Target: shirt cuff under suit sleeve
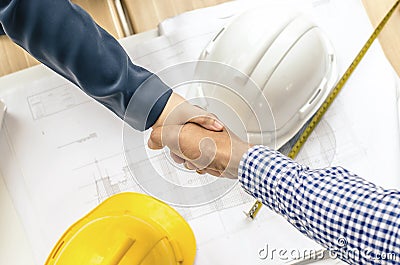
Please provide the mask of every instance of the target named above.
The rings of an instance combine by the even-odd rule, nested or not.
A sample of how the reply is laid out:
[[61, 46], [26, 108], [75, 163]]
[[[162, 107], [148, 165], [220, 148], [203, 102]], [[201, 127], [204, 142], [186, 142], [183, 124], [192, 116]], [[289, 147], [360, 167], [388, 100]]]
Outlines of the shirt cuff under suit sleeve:
[[262, 146], [254, 146], [243, 156], [239, 169], [239, 180], [243, 188], [254, 197], [259, 199], [270, 208], [281, 215], [301, 232], [330, 250], [340, 258], [352, 264], [400, 264], [400, 192], [396, 190], [388, 190], [375, 185], [340, 167], [332, 167], [321, 169], [310, 169], [277, 152]]
[[[160, 79], [148, 71], [133, 64], [120, 44], [109, 34], [95, 23], [89, 15], [81, 8], [67, 0], [0, 0], [0, 20], [5, 32], [13, 41], [26, 50], [42, 63], [46, 65], [78, 86], [86, 93], [111, 110], [122, 119], [133, 96], [133, 100], [126, 119], [129, 124], [136, 129], [141, 130], [147, 129], [155, 123], [162, 111], [172, 92]], [[138, 89], [143, 82], [152, 76], [151, 87], [146, 84], [146, 89]]]

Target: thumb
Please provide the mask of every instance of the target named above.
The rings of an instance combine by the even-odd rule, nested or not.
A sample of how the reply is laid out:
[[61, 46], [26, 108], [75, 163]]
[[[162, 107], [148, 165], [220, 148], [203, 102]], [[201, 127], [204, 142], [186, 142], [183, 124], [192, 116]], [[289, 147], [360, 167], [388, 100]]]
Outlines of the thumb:
[[189, 122], [194, 123], [195, 123], [206, 129], [214, 131], [222, 131], [224, 127], [221, 122], [209, 114], [205, 115], [207, 116], [201, 116], [195, 117], [189, 120]]
[[220, 122], [216, 116], [206, 111], [202, 108], [196, 105], [194, 105], [195, 113], [192, 113], [192, 118], [187, 121], [190, 122], [195, 123], [206, 129], [214, 131], [222, 131], [224, 127], [222, 123]]
[[163, 127], [157, 127], [152, 130], [149, 140], [148, 138], [148, 146], [150, 149], [157, 150], [161, 149], [164, 147], [162, 141], [162, 133]]
[[177, 94], [173, 93], [164, 109], [157, 121], [152, 127], [154, 128], [167, 125], [175, 125], [180, 124], [182, 125], [189, 122], [195, 123], [204, 128], [209, 130], [216, 131], [221, 131], [224, 127], [220, 121], [216, 117], [200, 107], [195, 105], [193, 105]]

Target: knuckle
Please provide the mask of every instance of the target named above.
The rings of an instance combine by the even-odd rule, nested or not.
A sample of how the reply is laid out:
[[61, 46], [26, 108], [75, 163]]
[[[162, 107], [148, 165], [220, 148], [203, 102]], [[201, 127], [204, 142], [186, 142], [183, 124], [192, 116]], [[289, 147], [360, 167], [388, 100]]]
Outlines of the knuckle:
[[150, 135], [150, 138], [151, 142], [158, 144], [160, 144], [161, 140], [160, 134], [161, 136], [161, 130], [159, 129], [154, 129]]

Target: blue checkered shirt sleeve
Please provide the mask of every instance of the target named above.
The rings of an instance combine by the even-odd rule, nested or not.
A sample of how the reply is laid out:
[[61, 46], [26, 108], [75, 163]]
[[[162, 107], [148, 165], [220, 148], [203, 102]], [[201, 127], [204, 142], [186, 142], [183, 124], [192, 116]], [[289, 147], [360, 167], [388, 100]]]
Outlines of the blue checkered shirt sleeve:
[[276, 151], [271, 150], [263, 146], [254, 146], [242, 158], [239, 169], [239, 180], [243, 188], [254, 197], [259, 199], [271, 209], [281, 215], [301, 232], [330, 250], [338, 257], [351, 264], [400, 264], [400, 191], [381, 188], [340, 167], [332, 167], [321, 169], [311, 169], [296, 162]]

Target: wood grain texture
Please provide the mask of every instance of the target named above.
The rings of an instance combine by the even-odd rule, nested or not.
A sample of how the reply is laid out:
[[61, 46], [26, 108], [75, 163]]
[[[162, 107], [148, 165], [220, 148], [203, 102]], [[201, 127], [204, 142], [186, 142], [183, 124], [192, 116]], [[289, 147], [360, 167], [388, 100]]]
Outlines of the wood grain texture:
[[[399, 6], [379, 36], [379, 40], [384, 51], [386, 56], [400, 77], [400, 8]], [[363, 3], [366, 10], [373, 26], [376, 27], [384, 16], [388, 12], [395, 2], [395, 0], [363, 0]]]
[[36, 60], [21, 48], [14, 43], [6, 36], [0, 36], [0, 76], [1, 76], [24, 69], [28, 67], [33, 66], [40, 63]]
[[[37, 64], [40, 63], [21, 48], [15, 44], [6, 36], [0, 36], [0, 76], [15, 72]], [[73, 2], [77, 4], [87, 11], [94, 19], [95, 21], [112, 35], [117, 38], [123, 36], [118, 19], [113, 12], [116, 11], [109, 8], [110, 0], [74, 0]]]
[[124, 36], [119, 34], [119, 32], [122, 32], [120, 23], [114, 17], [115, 14], [112, 12], [116, 12], [115, 9], [110, 9], [109, 4], [110, 6], [110, 1], [106, 0], [71, 0], [73, 2], [81, 7], [90, 14], [97, 23], [109, 33], [115, 37], [120, 38]]
[[225, 2], [230, 0], [121, 0], [124, 6], [135, 33], [139, 33], [145, 31], [156, 28], [159, 23], [167, 18], [172, 17], [184, 12], [200, 8], [211, 6]]

